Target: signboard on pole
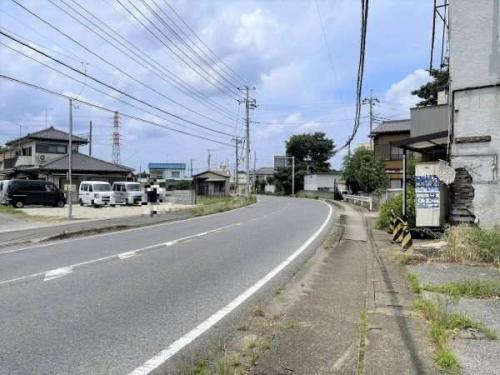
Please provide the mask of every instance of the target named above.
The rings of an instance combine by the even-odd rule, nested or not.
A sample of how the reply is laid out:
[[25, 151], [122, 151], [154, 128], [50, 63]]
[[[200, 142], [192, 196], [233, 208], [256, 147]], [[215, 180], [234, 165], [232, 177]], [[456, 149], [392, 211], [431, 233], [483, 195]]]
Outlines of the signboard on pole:
[[279, 156], [275, 155], [274, 158], [274, 169], [283, 168], [289, 167], [288, 166], [288, 161], [287, 163], [288, 157], [284, 156]]

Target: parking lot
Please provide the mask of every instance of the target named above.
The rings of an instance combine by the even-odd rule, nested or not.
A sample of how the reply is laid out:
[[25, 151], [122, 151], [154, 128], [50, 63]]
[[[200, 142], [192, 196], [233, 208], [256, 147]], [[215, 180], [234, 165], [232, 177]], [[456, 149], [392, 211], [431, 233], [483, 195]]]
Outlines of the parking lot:
[[[97, 208], [86, 206], [80, 206], [77, 204], [73, 204], [73, 218], [78, 219], [87, 219], [91, 220], [106, 219], [129, 216], [148, 215], [150, 208], [147, 206], [117, 206], [113, 207], [105, 206]], [[67, 217], [68, 211], [68, 205], [62, 208], [54, 207], [27, 207], [20, 209], [26, 214], [33, 217], [40, 216], [44, 217], [63, 218]], [[157, 207], [158, 214], [194, 207], [195, 206], [176, 204], [168, 202], [158, 204]]]

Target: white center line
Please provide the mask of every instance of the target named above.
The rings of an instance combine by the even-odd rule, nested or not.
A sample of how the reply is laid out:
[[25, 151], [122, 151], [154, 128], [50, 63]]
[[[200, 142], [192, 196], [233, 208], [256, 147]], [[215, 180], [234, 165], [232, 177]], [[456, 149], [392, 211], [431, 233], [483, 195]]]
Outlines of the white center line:
[[45, 276], [43, 280], [44, 282], [47, 281], [58, 278], [62, 277], [73, 272], [73, 268], [74, 267], [70, 266], [68, 267], [64, 267], [52, 270], [45, 273]]
[[185, 347], [200, 336], [243, 303], [273, 278], [286, 267], [305, 250], [309, 247], [312, 243], [322, 232], [328, 224], [332, 216], [332, 207], [328, 204], [329, 210], [328, 216], [317, 231], [303, 244], [292, 254], [270, 272], [248, 289], [220, 310], [215, 313], [193, 329], [178, 339], [165, 349], [161, 351], [139, 367], [132, 371], [129, 375], [148, 375]]
[[0, 285], [12, 283], [33, 278], [44, 275], [44, 281], [47, 281], [62, 277], [73, 272], [75, 268], [105, 261], [117, 258], [123, 260], [136, 256], [141, 252], [164, 246], [168, 247], [183, 241], [192, 239], [212, 233], [218, 232], [233, 227], [241, 225], [241, 223], [234, 223], [229, 225], [228, 225], [204, 232], [187, 236], [167, 242], [154, 244], [137, 249], [90, 260], [55, 269], [31, 274], [7, 280], [0, 281]]

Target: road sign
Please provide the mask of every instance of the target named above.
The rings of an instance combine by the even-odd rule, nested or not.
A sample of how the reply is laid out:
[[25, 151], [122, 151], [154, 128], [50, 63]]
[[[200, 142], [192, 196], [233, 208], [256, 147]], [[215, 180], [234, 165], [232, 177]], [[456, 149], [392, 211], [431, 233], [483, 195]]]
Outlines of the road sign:
[[280, 168], [284, 168], [288, 167], [288, 163], [287, 160], [290, 159], [285, 156], [279, 156], [275, 155], [274, 158], [274, 168], [276, 169]]

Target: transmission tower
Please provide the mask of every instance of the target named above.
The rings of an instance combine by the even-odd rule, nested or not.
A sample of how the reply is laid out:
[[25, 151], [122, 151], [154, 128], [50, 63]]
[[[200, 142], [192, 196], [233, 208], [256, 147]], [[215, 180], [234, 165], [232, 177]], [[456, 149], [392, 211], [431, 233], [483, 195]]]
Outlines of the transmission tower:
[[120, 129], [119, 131], [120, 124], [119, 113], [115, 111], [114, 116], [113, 126], [112, 143], [112, 162], [115, 164], [120, 164]]

